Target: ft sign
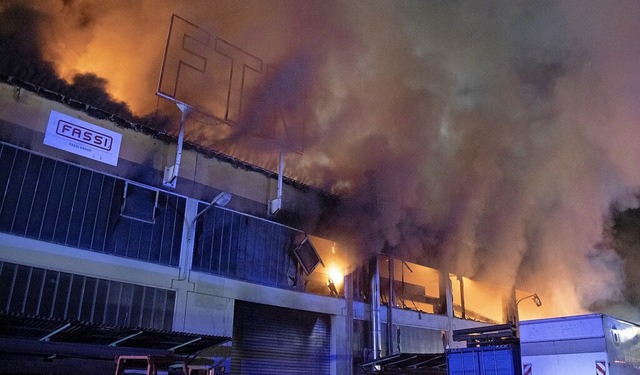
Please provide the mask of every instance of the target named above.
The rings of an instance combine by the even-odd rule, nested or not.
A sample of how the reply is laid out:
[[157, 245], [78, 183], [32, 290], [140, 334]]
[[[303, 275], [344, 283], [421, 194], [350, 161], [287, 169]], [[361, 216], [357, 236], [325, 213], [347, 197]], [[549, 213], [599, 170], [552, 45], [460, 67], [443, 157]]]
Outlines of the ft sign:
[[[157, 95], [166, 99], [184, 104], [232, 128], [240, 123], [252, 104], [250, 99], [263, 84], [266, 76], [279, 76], [274, 68], [264, 63], [261, 59], [213, 34], [178, 16], [172, 15], [168, 38], [162, 65]], [[261, 126], [257, 133], [254, 126], [252, 135], [268, 139], [275, 144], [293, 151], [302, 152], [303, 121], [293, 118], [292, 111], [283, 111], [279, 106], [283, 108], [276, 100], [268, 112], [267, 118], [260, 119]], [[300, 97], [300, 102], [304, 102], [304, 97]]]

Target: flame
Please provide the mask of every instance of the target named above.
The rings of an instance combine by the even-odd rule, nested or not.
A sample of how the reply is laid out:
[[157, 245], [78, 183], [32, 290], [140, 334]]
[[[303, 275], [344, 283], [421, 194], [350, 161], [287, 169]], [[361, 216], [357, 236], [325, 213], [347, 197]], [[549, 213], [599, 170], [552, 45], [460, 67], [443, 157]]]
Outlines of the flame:
[[333, 263], [329, 266], [328, 273], [327, 271], [329, 280], [333, 282], [336, 286], [338, 286], [342, 284], [344, 279], [344, 273], [342, 272], [340, 267], [338, 267]]

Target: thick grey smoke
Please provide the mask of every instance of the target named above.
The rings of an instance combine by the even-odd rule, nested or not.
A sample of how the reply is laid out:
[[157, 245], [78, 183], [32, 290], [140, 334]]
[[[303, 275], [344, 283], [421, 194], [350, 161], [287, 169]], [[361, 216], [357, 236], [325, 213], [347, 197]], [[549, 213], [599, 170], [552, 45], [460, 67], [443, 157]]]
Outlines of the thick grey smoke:
[[637, 147], [633, 147], [639, 117], [632, 101], [638, 97], [637, 58], [640, 47], [634, 39], [640, 7], [627, 3], [619, 9], [606, 9], [595, 3], [494, 2], [467, 2], [383, 4], [376, 8], [368, 4], [353, 11], [352, 31], [363, 43], [353, 64], [333, 66], [325, 73], [334, 99], [317, 108], [320, 127], [330, 127], [302, 159], [311, 164], [295, 170], [302, 175], [309, 172], [319, 180], [313, 181], [350, 198], [345, 206], [348, 220], [364, 238], [365, 247], [373, 251], [383, 251], [429, 261], [473, 277], [543, 292], [557, 315], [571, 313], [623, 299], [624, 260], [612, 249], [599, 245], [610, 204], [627, 197], [638, 189]]
[[[305, 103], [298, 116], [305, 119], [306, 147], [303, 154], [287, 154], [285, 175], [340, 195], [343, 202], [337, 220], [358, 237], [349, 239], [371, 254], [382, 251], [505, 285], [515, 285], [544, 295], [551, 314], [565, 314], [625, 301], [625, 258], [601, 240], [612, 204], [635, 206], [631, 198], [640, 185], [639, 109], [640, 89], [640, 4], [632, 0], [617, 1], [613, 4], [600, 1], [399, 1], [221, 1], [171, 1], [103, 2], [97, 1], [29, 2], [48, 18], [45, 55], [65, 78], [87, 70], [107, 79], [108, 92], [140, 114], [157, 110], [155, 91], [170, 16], [173, 12], [280, 67], [296, 72], [290, 97], [277, 99], [291, 102], [303, 87]], [[187, 138], [266, 168], [275, 169], [275, 153], [241, 145], [244, 133], [272, 115], [271, 106], [251, 106], [247, 120], [224, 142], [205, 143], [215, 138], [206, 124], [188, 131]], [[254, 94], [267, 104], [271, 95], [283, 95], [277, 79]]]

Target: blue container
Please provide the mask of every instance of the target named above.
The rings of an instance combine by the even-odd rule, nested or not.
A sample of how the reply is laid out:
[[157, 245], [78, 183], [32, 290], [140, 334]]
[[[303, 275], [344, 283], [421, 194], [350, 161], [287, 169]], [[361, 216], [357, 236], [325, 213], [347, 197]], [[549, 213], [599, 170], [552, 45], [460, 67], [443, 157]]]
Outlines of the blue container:
[[447, 350], [447, 365], [448, 375], [521, 375], [521, 362], [519, 346], [515, 344], [500, 345], [453, 349]]

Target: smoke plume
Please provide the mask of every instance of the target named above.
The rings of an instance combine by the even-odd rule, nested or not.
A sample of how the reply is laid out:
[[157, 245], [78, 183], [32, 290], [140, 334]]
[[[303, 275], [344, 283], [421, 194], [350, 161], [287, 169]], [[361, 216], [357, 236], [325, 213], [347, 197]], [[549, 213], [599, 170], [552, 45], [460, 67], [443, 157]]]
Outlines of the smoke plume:
[[170, 17], [174, 13], [248, 51], [292, 75], [276, 76], [256, 89], [242, 122], [221, 140], [209, 123], [188, 129], [186, 139], [274, 171], [276, 153], [267, 147], [247, 147], [244, 141], [263, 119], [274, 117], [272, 102], [286, 103], [305, 126], [305, 151], [286, 154], [285, 175], [342, 197], [334, 225], [358, 235], [344, 240], [371, 254], [384, 252], [410, 260], [428, 263], [480, 279], [539, 292], [555, 316], [611, 306], [634, 309], [627, 287], [638, 284], [627, 271], [634, 257], [603, 239], [603, 232], [637, 203], [633, 197], [640, 185], [639, 118], [640, 72], [640, 4], [631, 0], [607, 4], [600, 1], [399, 1], [162, 1], [34, 1], [5, 1], [0, 7], [4, 19], [12, 20], [17, 3], [37, 17], [38, 22], [2, 23], [3, 36], [18, 27], [20, 36], [39, 43], [27, 55], [41, 57], [68, 83], [79, 75], [106, 79], [98, 82], [112, 97], [140, 116], [160, 110], [165, 105], [155, 95]]

